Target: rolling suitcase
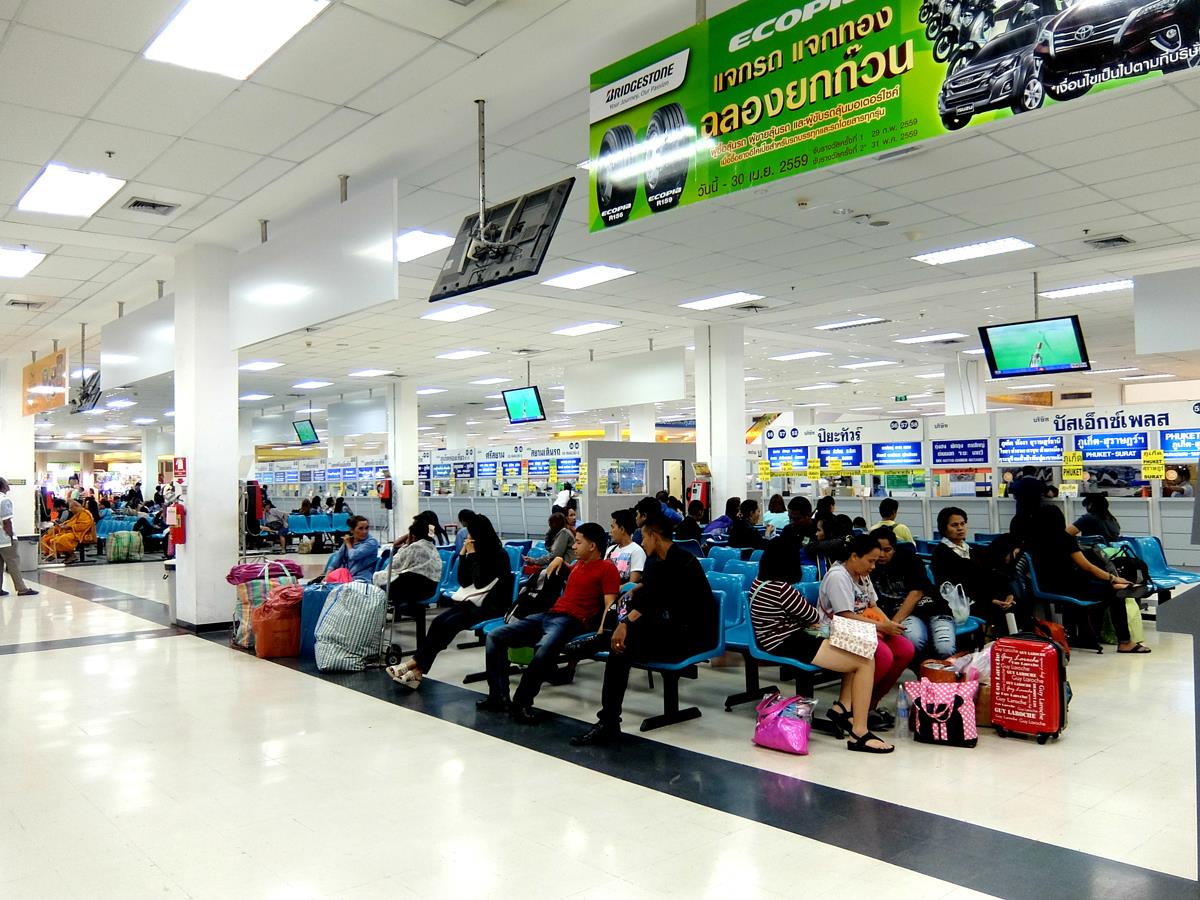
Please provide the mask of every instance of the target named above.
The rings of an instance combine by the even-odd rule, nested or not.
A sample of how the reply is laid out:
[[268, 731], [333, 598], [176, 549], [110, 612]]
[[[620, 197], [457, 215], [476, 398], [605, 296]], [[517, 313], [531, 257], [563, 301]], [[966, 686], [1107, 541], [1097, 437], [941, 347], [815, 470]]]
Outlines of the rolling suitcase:
[[1054, 641], [1029, 633], [998, 638], [992, 646], [991, 696], [991, 721], [999, 736], [1003, 737], [1010, 733], [1036, 736], [1039, 744], [1043, 744], [1051, 737], [1057, 738], [1067, 725], [1068, 686], [1063, 651]]

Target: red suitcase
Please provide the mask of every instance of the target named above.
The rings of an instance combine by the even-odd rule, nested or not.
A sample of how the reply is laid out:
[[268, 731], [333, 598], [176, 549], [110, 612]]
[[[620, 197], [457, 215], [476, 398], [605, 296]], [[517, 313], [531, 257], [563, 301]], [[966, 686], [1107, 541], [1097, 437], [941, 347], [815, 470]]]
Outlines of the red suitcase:
[[1044, 743], [1051, 737], [1057, 738], [1067, 724], [1068, 691], [1064, 656], [1061, 648], [1052, 641], [1033, 634], [1023, 633], [997, 639], [993, 645], [991, 679], [992, 723], [1001, 738], [1009, 733], [1036, 735], [1039, 743]]

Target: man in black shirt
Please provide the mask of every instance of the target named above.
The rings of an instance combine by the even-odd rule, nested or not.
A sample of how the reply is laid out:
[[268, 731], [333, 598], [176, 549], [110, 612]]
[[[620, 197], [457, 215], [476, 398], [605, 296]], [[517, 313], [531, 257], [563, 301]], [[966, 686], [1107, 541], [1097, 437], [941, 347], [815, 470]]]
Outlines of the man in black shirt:
[[643, 548], [655, 564], [646, 567], [641, 584], [627, 595], [613, 635], [602, 688], [602, 706], [597, 723], [587, 732], [572, 739], [571, 743], [578, 746], [607, 743], [619, 737], [622, 705], [633, 662], [681, 660], [715, 645], [719, 627], [720, 609], [699, 561], [691, 553], [673, 544], [671, 524], [658, 517], [645, 519], [641, 527]]
[[1016, 504], [1015, 514], [1011, 527], [1013, 533], [1029, 531], [1029, 526], [1042, 502], [1049, 492], [1048, 484], [1038, 477], [1036, 466], [1024, 466], [1021, 471], [1021, 476], [1013, 481], [1008, 488], [1008, 496], [1014, 499]]
[[953, 655], [956, 649], [955, 624], [947, 603], [935, 591], [926, 574], [924, 565], [916, 555], [911, 544], [898, 543], [891, 527], [883, 526], [872, 531], [871, 536], [879, 541], [880, 555], [871, 577], [882, 610], [892, 621], [902, 625], [915, 650], [914, 660], [918, 661], [931, 655], [943, 659]]

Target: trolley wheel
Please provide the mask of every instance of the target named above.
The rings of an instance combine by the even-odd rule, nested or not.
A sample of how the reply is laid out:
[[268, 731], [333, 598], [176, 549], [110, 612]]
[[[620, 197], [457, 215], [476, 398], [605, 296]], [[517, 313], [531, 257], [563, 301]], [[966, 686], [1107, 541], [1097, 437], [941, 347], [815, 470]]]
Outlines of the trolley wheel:
[[1037, 742], [1040, 746], [1046, 744], [1049, 739], [1050, 735], [1042, 733], [1037, 736]]
[[385, 655], [385, 662], [387, 666], [394, 666], [399, 664], [402, 660], [402, 655], [401, 648], [397, 645], [393, 644], [388, 649]]
[[995, 726], [995, 730], [997, 735], [1002, 738], [1007, 738], [1008, 734], [1007, 730], [1003, 727], [999, 726]]

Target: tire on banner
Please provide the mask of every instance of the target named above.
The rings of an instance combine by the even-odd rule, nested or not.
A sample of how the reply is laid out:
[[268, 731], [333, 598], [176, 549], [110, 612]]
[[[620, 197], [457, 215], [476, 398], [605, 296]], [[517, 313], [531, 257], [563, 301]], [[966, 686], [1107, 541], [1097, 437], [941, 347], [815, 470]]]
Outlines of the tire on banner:
[[648, 146], [656, 141], [658, 145], [649, 150], [645, 162], [645, 186], [647, 203], [654, 213], [674, 208], [681, 201], [691, 159], [691, 154], [684, 151], [693, 144], [694, 134], [687, 133], [688, 123], [684, 109], [677, 103], [672, 103], [653, 111], [644, 139]]
[[[619, 125], [604, 132], [597, 161], [596, 198], [601, 220], [605, 226], [620, 225], [630, 217], [637, 192], [638, 181], [636, 176], [615, 179], [612, 170], [635, 165], [637, 161], [636, 156], [630, 152], [636, 145], [635, 133], [630, 125]], [[607, 164], [605, 160], [617, 156], [616, 164]]]

